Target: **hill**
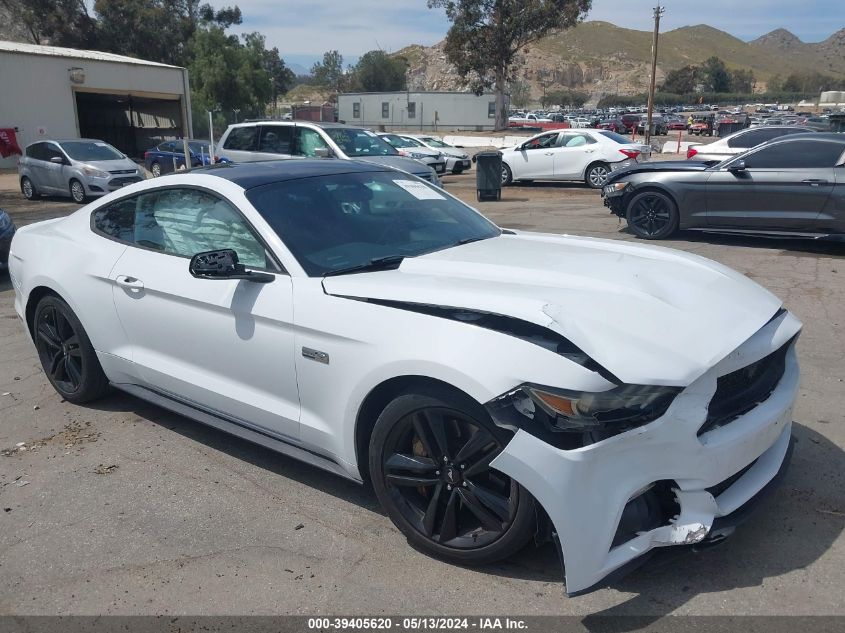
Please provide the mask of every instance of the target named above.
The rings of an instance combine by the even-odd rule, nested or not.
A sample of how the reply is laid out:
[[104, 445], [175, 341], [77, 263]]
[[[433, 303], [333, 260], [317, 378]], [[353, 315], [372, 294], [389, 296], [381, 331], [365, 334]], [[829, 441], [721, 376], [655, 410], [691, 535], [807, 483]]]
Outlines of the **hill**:
[[[622, 28], [606, 22], [589, 21], [569, 30], [553, 33], [534, 44], [523, 56], [519, 78], [528, 83], [535, 99], [542, 95], [544, 84], [547, 90], [573, 88], [590, 92], [596, 99], [604, 93], [633, 94], [646, 91], [651, 54], [651, 32]], [[792, 72], [817, 71], [845, 79], [845, 28], [820, 43], [805, 43], [785, 29], [777, 29], [749, 43], [706, 24], [678, 28], [662, 33], [659, 41], [657, 81], [662, 81], [668, 71], [690, 64], [699, 64], [715, 54], [731, 68], [747, 68], [754, 71], [760, 90], [773, 75], [785, 76]], [[443, 90], [460, 89], [460, 78], [446, 59], [442, 42], [432, 47], [409, 46], [395, 54], [405, 56], [410, 61], [409, 84], [410, 89]]]

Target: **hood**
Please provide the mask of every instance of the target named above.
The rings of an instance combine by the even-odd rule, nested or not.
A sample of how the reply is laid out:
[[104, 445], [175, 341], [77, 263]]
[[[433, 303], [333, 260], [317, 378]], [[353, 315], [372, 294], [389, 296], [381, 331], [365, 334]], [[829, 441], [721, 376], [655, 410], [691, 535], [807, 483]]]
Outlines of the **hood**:
[[99, 170], [108, 172], [117, 171], [133, 171], [138, 169], [138, 165], [128, 158], [109, 160], [97, 161], [83, 161], [75, 160], [73, 165], [80, 168], [84, 165], [92, 167]]
[[458, 158], [468, 158], [468, 154], [466, 151], [459, 148], [453, 148], [446, 147], [442, 148], [438, 148], [440, 152], [447, 156]]
[[543, 326], [565, 337], [625, 383], [687, 386], [745, 341], [770, 320], [781, 306], [780, 300], [760, 286], [736, 272], [698, 256], [659, 247], [630, 244], [622, 241], [526, 233], [502, 236], [405, 260], [396, 270], [324, 278], [324, 290], [331, 295], [463, 308], [514, 317]]
[[629, 167], [624, 168], [611, 172], [607, 183], [611, 183], [619, 180], [625, 176], [638, 173], [653, 172], [703, 171], [708, 169], [709, 165], [703, 162], [686, 160], [684, 161], [652, 161], [633, 164]]
[[364, 157], [354, 157], [353, 159], [399, 169], [418, 175], [423, 174], [427, 177], [431, 173], [431, 168], [424, 164], [414, 159], [400, 156], [368, 156]]

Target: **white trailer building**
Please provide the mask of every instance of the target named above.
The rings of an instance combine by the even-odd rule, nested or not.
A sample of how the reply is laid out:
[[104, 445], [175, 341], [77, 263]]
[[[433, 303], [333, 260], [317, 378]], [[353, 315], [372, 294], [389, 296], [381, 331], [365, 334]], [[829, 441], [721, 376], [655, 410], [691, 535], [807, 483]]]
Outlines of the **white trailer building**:
[[479, 96], [465, 92], [414, 92], [406, 91], [379, 93], [347, 93], [338, 96], [338, 119], [347, 123], [380, 130], [412, 130], [430, 132], [463, 131], [482, 131], [495, 129], [495, 96], [491, 93], [485, 93]]
[[[138, 157], [162, 140], [191, 136], [192, 129], [188, 72], [183, 68], [101, 52], [0, 41], [0, 128], [13, 128], [20, 148], [34, 141], [51, 138], [97, 138], [110, 143], [131, 157]], [[0, 168], [16, 166], [16, 156], [0, 160]]]

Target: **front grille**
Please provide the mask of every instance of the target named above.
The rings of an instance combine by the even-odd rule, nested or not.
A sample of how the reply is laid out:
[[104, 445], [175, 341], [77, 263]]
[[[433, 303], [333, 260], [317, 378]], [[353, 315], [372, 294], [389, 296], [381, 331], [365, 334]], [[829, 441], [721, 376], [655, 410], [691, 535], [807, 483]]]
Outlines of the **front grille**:
[[109, 188], [119, 188], [131, 183], [140, 182], [142, 179], [136, 176], [137, 177], [130, 177], [114, 178], [109, 181]]
[[752, 364], [718, 378], [716, 391], [709, 405], [707, 419], [696, 435], [700, 436], [709, 431], [724, 426], [749, 411], [769, 397], [781, 379], [785, 370], [785, 358], [792, 341], [789, 341], [775, 352]]
[[136, 173], [136, 169], [129, 169], [127, 170], [117, 170], [109, 171], [110, 174], [115, 175], [128, 174], [132, 174]]

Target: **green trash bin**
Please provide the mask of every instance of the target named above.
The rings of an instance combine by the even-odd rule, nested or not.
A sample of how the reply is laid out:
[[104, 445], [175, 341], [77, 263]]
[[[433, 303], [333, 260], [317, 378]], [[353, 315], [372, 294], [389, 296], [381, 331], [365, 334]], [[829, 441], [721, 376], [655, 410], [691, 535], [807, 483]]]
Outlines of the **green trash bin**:
[[477, 197], [478, 201], [491, 200], [501, 200], [502, 175], [502, 152], [494, 151], [476, 153], [476, 167]]

